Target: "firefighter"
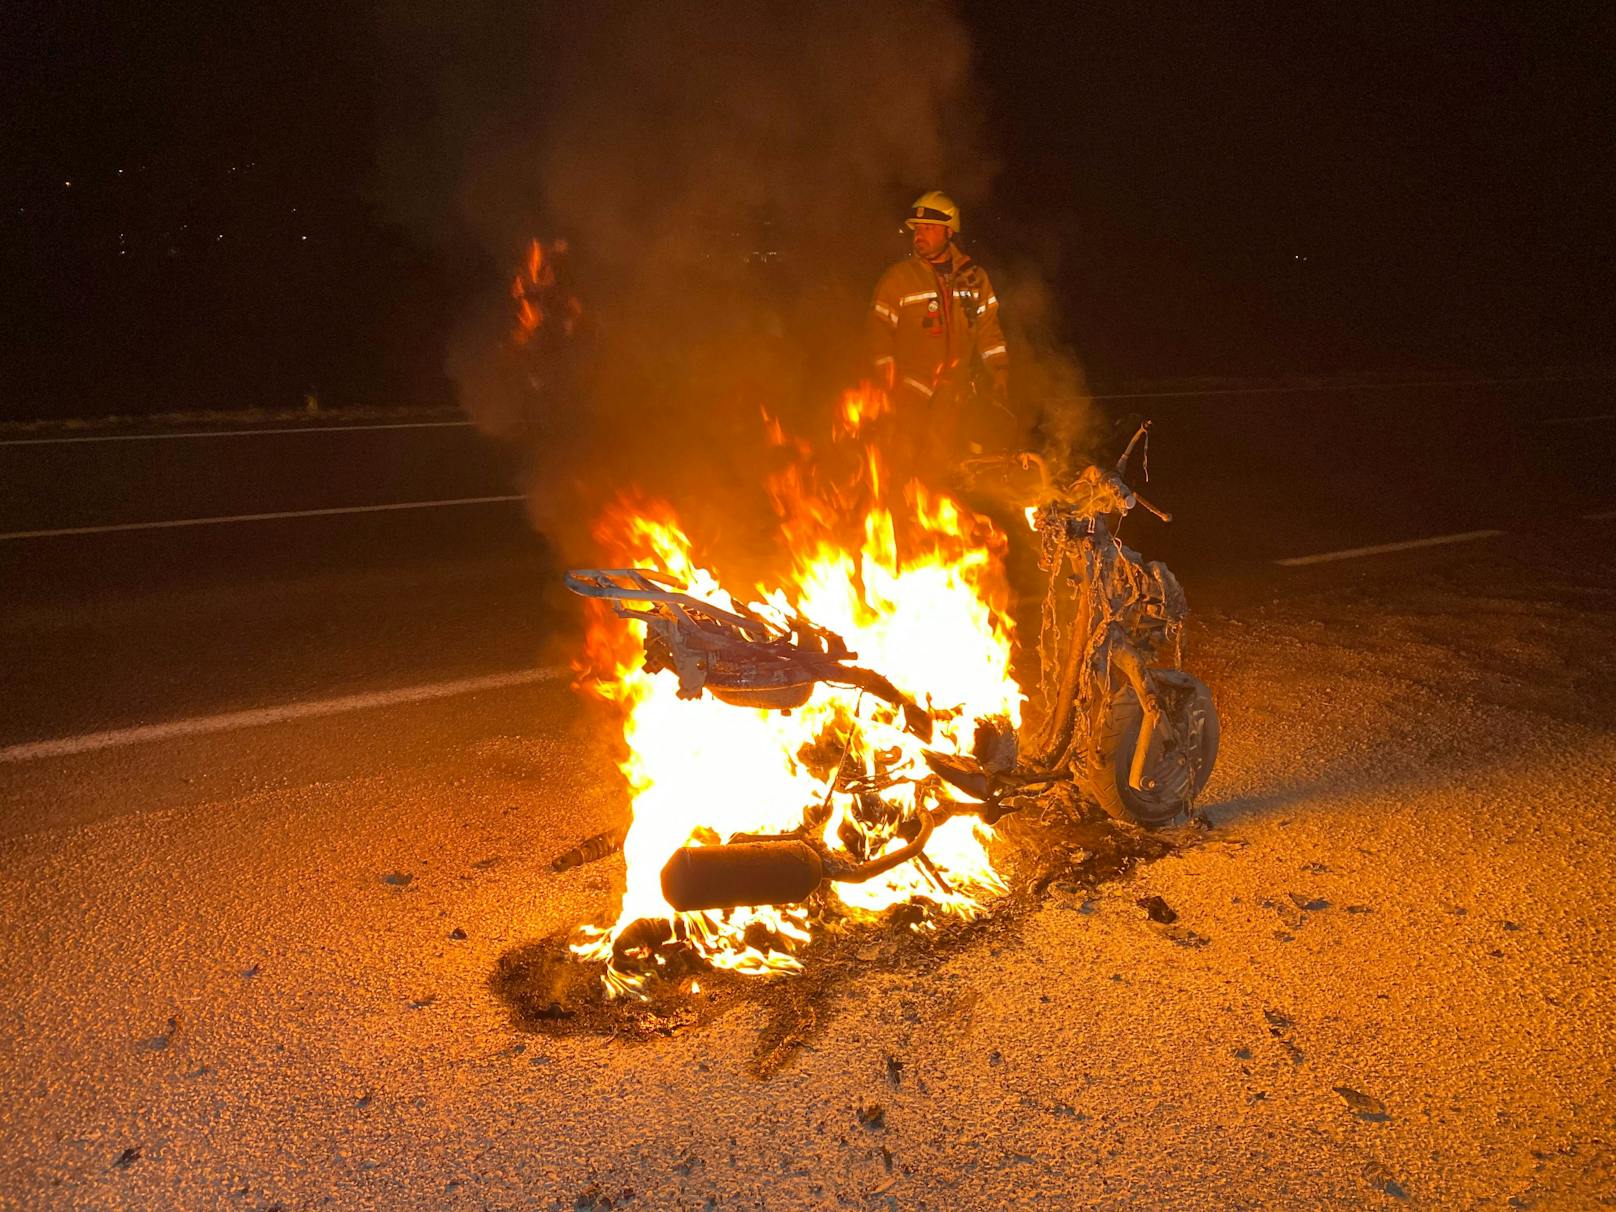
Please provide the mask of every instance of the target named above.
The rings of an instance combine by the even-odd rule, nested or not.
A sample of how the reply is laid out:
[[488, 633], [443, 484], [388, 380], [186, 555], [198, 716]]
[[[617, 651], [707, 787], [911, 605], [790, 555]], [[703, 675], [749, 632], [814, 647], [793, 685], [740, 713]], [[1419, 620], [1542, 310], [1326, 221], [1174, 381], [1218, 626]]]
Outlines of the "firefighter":
[[586, 337], [582, 303], [573, 287], [573, 277], [567, 260], [568, 244], [563, 238], [548, 242], [533, 239], [509, 290], [515, 305], [515, 325], [511, 332], [512, 364], [526, 382], [525, 398], [537, 414], [552, 423], [567, 415], [578, 391], [577, 377], [582, 362], [581, 338]]
[[914, 444], [951, 460], [1011, 441], [1015, 422], [1008, 405], [1009, 358], [998, 315], [999, 303], [987, 274], [957, 243], [961, 225], [959, 206], [945, 194], [933, 190], [916, 199], [904, 221], [912, 239], [912, 255], [891, 266], [880, 278], [872, 301], [868, 325], [875, 382], [885, 386], [893, 398], [900, 430], [926, 433]]

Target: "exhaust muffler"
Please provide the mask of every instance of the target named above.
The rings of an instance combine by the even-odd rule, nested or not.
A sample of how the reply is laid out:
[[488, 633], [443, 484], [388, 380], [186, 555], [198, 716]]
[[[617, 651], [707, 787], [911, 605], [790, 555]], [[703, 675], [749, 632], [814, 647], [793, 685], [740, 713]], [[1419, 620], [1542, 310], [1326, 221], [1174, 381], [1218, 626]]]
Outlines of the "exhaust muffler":
[[675, 851], [661, 871], [661, 888], [666, 902], [680, 912], [796, 903], [807, 899], [825, 878], [824, 864], [817, 852], [803, 841], [784, 839], [698, 847], [685, 847]]

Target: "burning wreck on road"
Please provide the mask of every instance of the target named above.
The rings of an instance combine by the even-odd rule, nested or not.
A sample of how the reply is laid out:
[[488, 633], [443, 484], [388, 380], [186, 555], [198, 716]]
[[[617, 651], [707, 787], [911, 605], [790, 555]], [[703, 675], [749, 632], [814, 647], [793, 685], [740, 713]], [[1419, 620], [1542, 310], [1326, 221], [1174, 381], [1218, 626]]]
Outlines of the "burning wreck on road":
[[804, 477], [779, 477], [774, 496], [793, 550], [789, 586], [741, 602], [696, 561], [685, 533], [666, 506], [618, 507], [597, 532], [621, 567], [574, 570], [566, 581], [574, 593], [609, 604], [590, 625], [588, 688], [622, 708], [626, 753], [620, 764], [633, 796], [631, 824], [558, 858], [558, 871], [623, 848], [628, 881], [615, 923], [581, 928], [570, 946], [575, 958], [601, 964], [607, 994], [643, 995], [648, 983], [718, 969], [750, 974], [796, 971], [813, 936], [896, 919], [919, 933], [977, 915], [1007, 891], [1001, 830], [1008, 815], [1047, 831], [1113, 817], [1136, 831], [1189, 813], [1215, 762], [1219, 726], [1208, 688], [1180, 667], [1186, 600], [1171, 572], [1122, 546], [1110, 526], [1143, 501], [1123, 479], [1143, 426], [1113, 470], [1094, 467], [1061, 484], [1032, 456], [974, 472], [1039, 473], [1027, 513], [1048, 578], [1038, 648], [1039, 690], [1030, 702], [1013, 675], [1014, 632], [998, 534], [986, 519], [912, 480], [894, 504], [882, 499], [882, 463], [873, 445], [862, 464], [865, 507], [857, 543], [838, 541], [829, 511], [800, 491]]

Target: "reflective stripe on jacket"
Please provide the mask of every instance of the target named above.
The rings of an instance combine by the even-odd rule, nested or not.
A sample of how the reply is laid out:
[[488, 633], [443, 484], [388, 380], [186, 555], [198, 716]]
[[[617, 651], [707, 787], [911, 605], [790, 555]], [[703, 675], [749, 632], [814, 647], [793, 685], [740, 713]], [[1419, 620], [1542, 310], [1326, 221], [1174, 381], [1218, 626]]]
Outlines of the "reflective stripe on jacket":
[[975, 355], [997, 376], [1006, 373], [1009, 358], [998, 316], [998, 302], [986, 272], [957, 247], [951, 247], [948, 261], [938, 267], [914, 254], [888, 268], [877, 284], [868, 321], [871, 356], [878, 376], [929, 397], [948, 376], [962, 368], [967, 375]]

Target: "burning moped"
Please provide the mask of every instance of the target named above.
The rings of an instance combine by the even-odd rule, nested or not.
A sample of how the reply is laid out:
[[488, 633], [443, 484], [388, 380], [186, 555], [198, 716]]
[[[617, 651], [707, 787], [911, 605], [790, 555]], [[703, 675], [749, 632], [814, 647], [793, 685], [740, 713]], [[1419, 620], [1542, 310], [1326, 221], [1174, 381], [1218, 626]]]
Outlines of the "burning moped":
[[[847, 751], [826, 770], [830, 782], [822, 803], [806, 808], [801, 825], [787, 833], [741, 834], [675, 850], [661, 872], [666, 904], [683, 912], [806, 901], [826, 882], [859, 883], [914, 860], [943, 893], [949, 890], [944, 875], [927, 861], [925, 849], [935, 829], [952, 816], [973, 815], [990, 824], [1007, 813], [1039, 804], [1040, 793], [1062, 784], [1075, 786], [1109, 815], [1147, 826], [1161, 825], [1190, 810], [1213, 770], [1220, 735], [1209, 688], [1179, 667], [1187, 605], [1178, 581], [1161, 562], [1146, 562], [1115, 537], [1114, 523], [1138, 506], [1169, 520], [1124, 480], [1131, 457], [1148, 434], [1148, 422], [1138, 429], [1113, 470], [1090, 466], [1067, 484], [1056, 483], [1041, 458], [1023, 454], [997, 464], [1037, 473], [1039, 485], [1027, 515], [1040, 543], [1040, 566], [1049, 576], [1040, 632], [1040, 711], [1019, 734], [1003, 715], [978, 720], [970, 753], [924, 750], [925, 773], [906, 766], [849, 765]], [[608, 601], [615, 613], [645, 626], [645, 667], [676, 672], [682, 698], [709, 693], [734, 705], [788, 711], [806, 704], [817, 682], [855, 687], [889, 704], [910, 734], [929, 740], [933, 723], [926, 709], [877, 672], [861, 668], [840, 638], [798, 616], [772, 621], [745, 607], [726, 609], [694, 597], [662, 572], [640, 569], [579, 569], [566, 582], [578, 594]], [[826, 842], [833, 793], [863, 804], [889, 845], [873, 851], [857, 832], [841, 834], [842, 850]], [[901, 821], [883, 820], [883, 794], [902, 782], [912, 784], [911, 805]]]

